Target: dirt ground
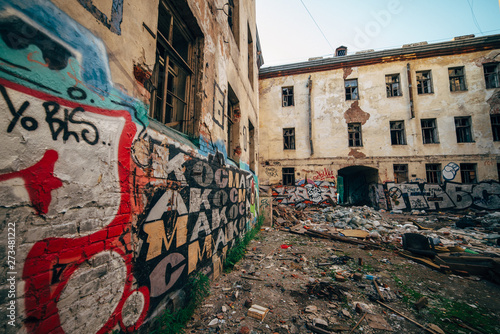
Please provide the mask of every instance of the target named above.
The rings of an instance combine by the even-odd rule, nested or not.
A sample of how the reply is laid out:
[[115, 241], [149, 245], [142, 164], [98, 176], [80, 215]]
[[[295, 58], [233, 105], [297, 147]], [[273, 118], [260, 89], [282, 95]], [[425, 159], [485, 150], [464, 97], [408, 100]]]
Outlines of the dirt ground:
[[[266, 227], [249, 244], [245, 257], [230, 271], [211, 282], [211, 294], [198, 309], [186, 329], [187, 333], [385, 333], [500, 333], [500, 286], [481, 277], [444, 273], [415, 262], [398, 254], [395, 249], [380, 249], [306, 235], [298, 235], [282, 229]], [[450, 216], [439, 218], [438, 214], [429, 228], [437, 229], [450, 224]], [[385, 213], [387, 219], [406, 221], [407, 215], [390, 215]], [[264, 310], [255, 312], [248, 309], [253, 305], [262, 306]], [[379, 288], [380, 294], [376, 291], [375, 283]]]

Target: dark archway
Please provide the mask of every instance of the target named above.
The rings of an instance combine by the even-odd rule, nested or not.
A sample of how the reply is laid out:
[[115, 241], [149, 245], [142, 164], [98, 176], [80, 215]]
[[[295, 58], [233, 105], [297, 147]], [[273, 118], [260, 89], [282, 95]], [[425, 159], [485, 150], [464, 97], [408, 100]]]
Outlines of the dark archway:
[[369, 184], [378, 182], [378, 169], [365, 166], [351, 166], [340, 169], [338, 172], [338, 177], [339, 183], [342, 182], [341, 192], [339, 189], [339, 195], [341, 204], [358, 205], [371, 205], [369, 197]]

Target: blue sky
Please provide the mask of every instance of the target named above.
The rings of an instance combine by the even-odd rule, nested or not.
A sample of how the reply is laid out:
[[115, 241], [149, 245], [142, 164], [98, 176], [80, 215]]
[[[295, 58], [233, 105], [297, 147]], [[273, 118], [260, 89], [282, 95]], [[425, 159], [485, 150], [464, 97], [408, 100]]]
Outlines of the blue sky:
[[473, 34], [477, 37], [487, 35], [500, 34], [500, 0], [256, 0], [257, 14], [257, 24], [265, 65], [270, 66], [304, 61], [312, 57], [331, 56], [337, 46], [343, 45], [348, 47], [348, 53], [369, 49], [380, 50], [400, 47], [405, 44], [427, 41], [429, 43], [447, 41], [456, 36]]

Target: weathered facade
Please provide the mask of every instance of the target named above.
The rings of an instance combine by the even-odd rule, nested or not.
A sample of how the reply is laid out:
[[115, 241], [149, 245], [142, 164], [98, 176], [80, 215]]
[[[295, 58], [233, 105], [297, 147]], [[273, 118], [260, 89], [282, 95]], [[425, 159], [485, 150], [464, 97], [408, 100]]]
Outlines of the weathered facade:
[[255, 21], [255, 1], [185, 0], [124, 1], [120, 0], [0, 0], [0, 106], [1, 116], [0, 181], [0, 253], [3, 260], [0, 307], [4, 316], [0, 331], [27, 333], [75, 333], [138, 332], [167, 307], [182, 307], [184, 287], [190, 275], [201, 271], [209, 275], [218, 275], [226, 252], [256, 222], [258, 197], [257, 186], [258, 65], [262, 63]]
[[349, 204], [371, 204], [379, 208], [409, 210], [463, 209], [470, 207], [493, 209], [500, 209], [500, 189], [499, 178], [500, 164], [499, 109], [500, 94], [499, 73], [500, 35], [475, 38], [469, 36], [435, 44], [419, 43], [385, 51], [362, 52], [261, 69], [259, 76], [260, 96], [260, 185], [271, 187], [276, 201], [286, 204], [339, 202]]

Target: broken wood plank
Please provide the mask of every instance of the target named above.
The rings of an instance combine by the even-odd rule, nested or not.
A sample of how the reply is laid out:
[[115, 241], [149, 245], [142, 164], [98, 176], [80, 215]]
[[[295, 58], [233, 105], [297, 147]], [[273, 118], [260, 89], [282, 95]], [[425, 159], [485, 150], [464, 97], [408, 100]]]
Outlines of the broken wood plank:
[[307, 325], [308, 329], [312, 330], [314, 332], [321, 334], [334, 334], [333, 332], [325, 330], [321, 328], [308, 323]]
[[328, 239], [345, 242], [353, 244], [362, 245], [379, 249], [382, 248], [381, 246], [373, 243], [362, 241], [355, 239], [346, 237], [338, 236], [322, 232], [312, 230], [308, 230], [304, 233], [307, 235]]
[[350, 331], [349, 334], [351, 334], [359, 325], [366, 316], [368, 314], [365, 312], [361, 318], [356, 324]]
[[241, 277], [247, 279], [260, 281], [264, 281], [264, 279], [252, 276], [245, 275], [241, 275]]
[[426, 257], [419, 257], [411, 255], [403, 251], [399, 251], [398, 254], [404, 257], [412, 260], [418, 263], [426, 265], [432, 268], [437, 270], [441, 270], [441, 267], [437, 264], [433, 262], [433, 261]]
[[377, 292], [379, 296], [380, 300], [385, 302], [385, 299], [382, 294], [376, 281], [376, 278], [375, 280], [374, 278], [373, 283]]
[[376, 302], [381, 305], [385, 307], [398, 315], [399, 315], [416, 325], [421, 328], [433, 334], [438, 334], [437, 332], [429, 328], [424, 326], [410, 318], [401, 313], [385, 304], [380, 301], [377, 300]]
[[353, 237], [365, 239], [369, 234], [369, 232], [364, 230], [354, 229], [350, 229], [352, 230], [346, 229], [348, 230], [339, 230], [338, 232], [342, 234], [346, 237]]

